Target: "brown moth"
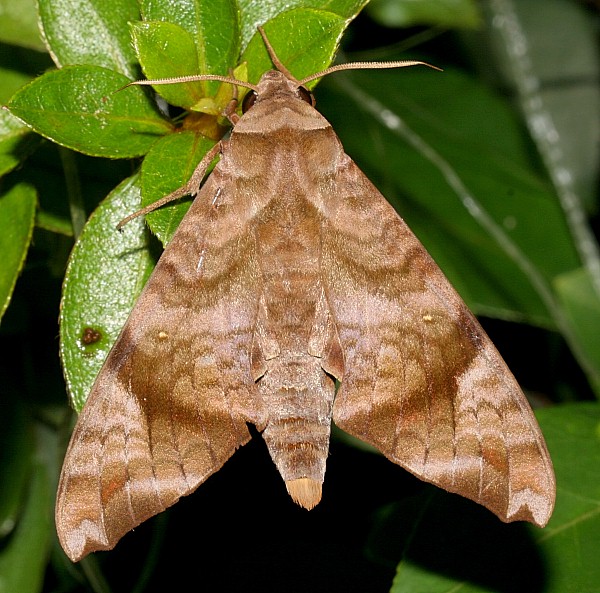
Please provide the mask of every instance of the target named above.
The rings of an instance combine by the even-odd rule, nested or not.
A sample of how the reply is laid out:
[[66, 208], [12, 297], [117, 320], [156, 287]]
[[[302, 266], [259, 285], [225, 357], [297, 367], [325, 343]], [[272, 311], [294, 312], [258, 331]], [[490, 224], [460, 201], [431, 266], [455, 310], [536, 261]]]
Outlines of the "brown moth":
[[[240, 118], [230, 117], [235, 124], [230, 136], [205, 157], [186, 186], [155, 204], [152, 208], [187, 194], [198, 195], [157, 265], [98, 376], [73, 433], [60, 478], [56, 510], [57, 534], [66, 553], [74, 562], [96, 550], [111, 549], [125, 533], [196, 489], [251, 437], [246, 423], [257, 426], [294, 502], [310, 510], [320, 501], [332, 419], [340, 428], [370, 444], [421, 479], [485, 505], [503, 521], [525, 520], [544, 527], [553, 511], [556, 483], [544, 439], [521, 389], [482, 328], [406, 224], [347, 155], [329, 123], [314, 108], [304, 83], [340, 68], [407, 66], [415, 62], [339, 65], [298, 82], [281, 64], [264, 38], [276, 70], [265, 72], [257, 86], [223, 77], [199, 76], [191, 78], [221, 80], [253, 89], [254, 105]], [[205, 172], [218, 151], [221, 159], [200, 189]]]

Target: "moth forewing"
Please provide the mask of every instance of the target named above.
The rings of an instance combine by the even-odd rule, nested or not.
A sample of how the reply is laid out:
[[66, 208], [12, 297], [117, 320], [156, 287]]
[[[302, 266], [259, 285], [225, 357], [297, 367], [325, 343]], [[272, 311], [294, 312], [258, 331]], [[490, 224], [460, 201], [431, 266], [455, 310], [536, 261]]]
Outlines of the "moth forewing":
[[[423, 479], [483, 504], [505, 521], [523, 519], [544, 526], [553, 510], [555, 484], [552, 467], [541, 432], [521, 390], [487, 336], [420, 243], [389, 204], [349, 158], [328, 122], [306, 100], [297, 80], [286, 71], [267, 71], [253, 89], [257, 94], [253, 107], [236, 122], [229, 140], [220, 143], [221, 157], [165, 250], [97, 378], [72, 437], [61, 473], [56, 508], [57, 531], [64, 550], [74, 562], [94, 550], [111, 549], [126, 532], [194, 490], [250, 438], [246, 423], [257, 425], [294, 502], [312, 509], [321, 498], [332, 418], [341, 428], [377, 447], [384, 455]], [[208, 156], [187, 185], [160, 203], [197, 191]], [[336, 396], [335, 379], [342, 381]]]

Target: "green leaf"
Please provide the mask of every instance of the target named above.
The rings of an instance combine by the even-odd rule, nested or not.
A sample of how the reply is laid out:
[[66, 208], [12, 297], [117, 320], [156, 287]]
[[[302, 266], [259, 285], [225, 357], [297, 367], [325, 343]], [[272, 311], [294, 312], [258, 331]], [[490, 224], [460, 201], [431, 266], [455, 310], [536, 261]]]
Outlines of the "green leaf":
[[[39, 143], [39, 138], [32, 134], [29, 128], [12, 115], [5, 109], [0, 109], [0, 177], [6, 174], [15, 168], [30, 155]], [[15, 57], [10, 55], [10, 51], [0, 52], [0, 79], [2, 83], [0, 87], [0, 105], [5, 104], [17, 90], [31, 80], [31, 76], [16, 69], [11, 61]], [[19, 54], [24, 54], [28, 56], [26, 67], [37, 69], [45, 67], [44, 59], [37, 59], [40, 55], [34, 54], [36, 59], [29, 59], [33, 53], [19, 50]], [[7, 15], [2, 12], [3, 2], [0, 0], [0, 14]], [[34, 14], [34, 6], [31, 6], [32, 14]], [[12, 7], [17, 3], [9, 2]], [[4, 23], [4, 19], [0, 19], [0, 23]]]
[[[4, 105], [18, 89], [30, 81], [33, 77], [26, 71], [33, 70], [37, 74], [40, 70], [44, 70], [51, 66], [46, 55], [20, 49], [14, 51], [23, 54], [22, 58], [24, 62], [22, 70], [16, 70], [11, 62], [16, 57], [8, 51], [0, 52], [0, 75], [2, 82], [0, 86], [0, 105]], [[0, 113], [5, 111], [3, 108]]]
[[554, 464], [557, 480], [557, 502], [554, 514], [550, 522], [537, 539], [545, 565], [549, 568], [548, 584], [543, 593], [579, 593], [585, 591], [596, 591], [600, 582], [600, 565], [597, 560], [597, 551], [600, 547], [600, 403], [581, 403], [542, 410], [538, 415]]
[[112, 69], [133, 79], [138, 77], [138, 71], [129, 33], [128, 22], [140, 19], [136, 0], [39, 0], [40, 21], [48, 47], [57, 65], [62, 66], [78, 64], [87, 64]]
[[[600, 302], [589, 275], [585, 269], [578, 269], [571, 272], [560, 275], [555, 278], [554, 286], [559, 300], [574, 332], [582, 345], [595, 369], [600, 369], [600, 342], [599, 338], [600, 318]], [[594, 388], [596, 393], [600, 394], [600, 384], [595, 384]], [[589, 373], [588, 377], [591, 381], [596, 376]]]
[[40, 37], [36, 15], [36, 4], [35, 0], [20, 0], [16, 2], [13, 0], [0, 0], [0, 37], [0, 41], [7, 44], [12, 44], [41, 51], [45, 49], [42, 41]]
[[[132, 24], [132, 36], [134, 45], [145, 76], [149, 79], [158, 79], [187, 76], [201, 73], [199, 66], [195, 43], [192, 35], [180, 26], [165, 22], [144, 22]], [[178, 106], [188, 109], [197, 103], [205, 95], [204, 86], [200, 81], [193, 83], [167, 84], [155, 86], [161, 96], [172, 105]]]
[[267, 2], [257, 2], [253, 0], [239, 0], [239, 7], [241, 16], [242, 38], [242, 47], [243, 51], [256, 33], [257, 26], [265, 23], [276, 17], [282, 12], [296, 8], [301, 9], [311, 8], [336, 14], [344, 19], [347, 26], [357, 15], [369, 0], [275, 0]]
[[[347, 25], [347, 20], [334, 13], [309, 9], [295, 9], [278, 15], [265, 25], [264, 29], [281, 62], [299, 79], [324, 69], [331, 63], [336, 52], [342, 35]], [[262, 38], [257, 31], [240, 59], [248, 62], [248, 76], [250, 82], [257, 83], [264, 72], [273, 69], [273, 65], [269, 57]], [[314, 86], [314, 81], [307, 86]]]
[[[214, 146], [215, 142], [193, 132], [183, 132], [167, 136], [157, 142], [147, 155], [142, 166], [142, 205], [146, 206], [176, 190], [187, 182], [203, 156]], [[190, 199], [180, 203], [162, 208], [147, 215], [146, 219], [153, 232], [165, 246], [169, 242], [190, 205]]]
[[39, 143], [39, 139], [30, 132], [29, 128], [8, 112], [4, 110], [0, 110], [0, 176], [3, 176], [18, 166], [35, 148]]
[[40, 450], [44, 446], [43, 438], [39, 438], [27, 488], [24, 493], [21, 511], [16, 527], [2, 543], [0, 550], [0, 593], [37, 593], [41, 591], [50, 545], [52, 529], [51, 516], [51, 509], [53, 502], [52, 488], [47, 466], [40, 460], [44, 453]]
[[38, 210], [36, 221], [36, 227], [58, 234], [68, 237], [73, 237], [74, 234], [72, 222], [67, 218], [48, 212], [42, 210]]
[[129, 82], [124, 75], [96, 66], [71, 66], [47, 73], [24, 87], [14, 95], [8, 106], [11, 112], [40, 134], [64, 146], [89, 155], [117, 158], [130, 158], [144, 154], [158, 138], [171, 130], [170, 124], [160, 116], [156, 109], [151, 105], [142, 89], [135, 87], [115, 92]]
[[[573, 192], [588, 209], [595, 209], [600, 171], [600, 119], [597, 114], [600, 101], [600, 63], [596, 28], [588, 10], [577, 2], [565, 2], [561, 0], [530, 0], [526, 2], [498, 3], [482, 3], [483, 13], [488, 23], [495, 25], [487, 27], [485, 36], [478, 35], [472, 49], [479, 62], [484, 48], [488, 63], [480, 65], [504, 90], [513, 93], [520, 106], [532, 137], [557, 188]], [[580, 211], [573, 213], [578, 217], [586, 214], [580, 204]], [[556, 31], [561, 31], [560, 43], [557, 42]]]
[[[321, 88], [318, 104], [338, 132], [347, 151], [402, 215], [473, 310], [488, 315], [554, 325], [554, 312], [549, 310], [548, 297], [533, 280], [549, 283], [554, 276], [578, 266], [578, 258], [553, 191], [543, 179], [534, 175], [518, 124], [505, 103], [465, 75], [450, 71], [439, 74], [426, 69], [412, 69], [330, 76], [326, 94]], [[493, 228], [505, 237], [504, 245], [498, 242], [475, 214], [483, 210]], [[519, 250], [518, 258], [509, 251], [509, 247]]]
[[408, 27], [416, 25], [425, 25], [447, 27], [460, 27], [473, 28], [481, 26], [481, 20], [477, 4], [474, 0], [372, 0], [368, 6], [368, 12], [373, 19], [388, 27]]
[[33, 232], [37, 198], [35, 190], [30, 186], [23, 183], [14, 186], [0, 197], [0, 252], [2, 256], [2, 266], [0, 266], [0, 318], [4, 313], [10, 302], [17, 279], [23, 267]]
[[2, 415], [2, 429], [0, 433], [0, 479], [3, 485], [0, 491], [0, 541], [11, 533], [18, 522], [31, 465], [31, 457], [33, 449], [31, 441], [31, 433], [24, 405], [15, 392], [14, 388], [7, 389], [7, 379], [3, 376]]
[[[142, 0], [141, 7], [145, 20], [160, 20], [176, 24], [188, 32], [195, 43], [198, 69], [188, 74], [214, 74], [227, 75], [229, 69], [235, 67], [240, 49], [239, 13], [235, 0], [221, 0], [217, 3], [213, 0], [179, 0], [167, 3], [160, 0]], [[215, 93], [219, 83], [203, 83], [204, 96]]]
[[[594, 308], [600, 307], [600, 249], [595, 232], [588, 221], [587, 210], [597, 208], [597, 198], [600, 156], [600, 146], [597, 141], [600, 130], [600, 120], [597, 116], [597, 108], [600, 97], [600, 61], [598, 57], [597, 38], [586, 11], [575, 3], [550, 0], [544, 2], [534, 1], [525, 3], [504, 2], [484, 4], [487, 21], [493, 24], [486, 39], [500, 75], [501, 84], [511, 90], [516, 97], [532, 139], [535, 144], [562, 209], [564, 221], [594, 290], [597, 303]], [[597, 347], [589, 338], [588, 325], [574, 327], [571, 323], [581, 321], [573, 317], [574, 309], [568, 305], [566, 315], [572, 322], [561, 331], [599, 395], [600, 380]], [[556, 43], [556, 30], [566, 31], [561, 44]], [[481, 52], [481, 38], [477, 50]], [[539, 228], [546, 225], [540, 220]]]
[[73, 405], [76, 410], [81, 410], [102, 364], [125, 322], [153, 266], [147, 243], [148, 238], [142, 219], [136, 219], [127, 224], [120, 233], [115, 227], [121, 219], [140, 208], [141, 201], [138, 177], [134, 176], [126, 180], [113, 191], [91, 216], [73, 250], [65, 277], [60, 318], [60, 350], [66, 382]]

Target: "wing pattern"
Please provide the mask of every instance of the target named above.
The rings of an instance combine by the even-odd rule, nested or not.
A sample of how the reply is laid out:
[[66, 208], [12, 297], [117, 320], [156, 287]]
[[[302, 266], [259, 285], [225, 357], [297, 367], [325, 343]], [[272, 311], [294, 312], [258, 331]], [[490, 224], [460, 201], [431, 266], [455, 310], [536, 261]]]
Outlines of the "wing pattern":
[[124, 533], [193, 491], [251, 437], [245, 422], [263, 424], [256, 389], [250, 373], [250, 354], [259, 293], [255, 243], [250, 205], [235, 196], [234, 181], [229, 182], [215, 171], [192, 205], [170, 245], [161, 258], [96, 381], [73, 434], [65, 460], [59, 486], [56, 522], [61, 544], [74, 561], [95, 550], [112, 548]]
[[526, 398], [488, 337], [413, 233], [350, 159], [342, 166], [336, 180], [335, 198], [323, 204], [323, 274], [328, 297], [344, 354], [345, 374], [334, 404], [334, 422], [349, 433], [375, 446], [386, 456], [424, 480], [482, 503], [505, 521], [527, 520], [544, 526], [553, 510], [555, 484], [551, 462], [542, 436]]

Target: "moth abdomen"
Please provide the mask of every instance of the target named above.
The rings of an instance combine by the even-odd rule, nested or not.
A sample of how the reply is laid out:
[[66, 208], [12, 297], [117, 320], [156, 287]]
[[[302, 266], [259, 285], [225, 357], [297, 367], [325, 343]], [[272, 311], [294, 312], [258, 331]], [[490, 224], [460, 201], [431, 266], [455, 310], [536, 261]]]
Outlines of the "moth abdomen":
[[[285, 351], [279, 356], [267, 362], [267, 373], [256, 383], [268, 417], [263, 435], [271, 456], [295, 502], [308, 509], [314, 507], [319, 501], [328, 453], [334, 392], [335, 386], [333, 379], [323, 371], [319, 358], [308, 354], [294, 355]], [[290, 482], [309, 479], [312, 483], [300, 482], [290, 487]], [[302, 359], [302, 365], [298, 364], [298, 358]]]
[[321, 486], [324, 480], [326, 461], [328, 455], [330, 432], [330, 423], [326, 425], [313, 420], [308, 420], [301, 418], [278, 419], [267, 425], [263, 435], [273, 461], [284, 480], [289, 494], [296, 503], [309, 510], [318, 504], [321, 498]]

